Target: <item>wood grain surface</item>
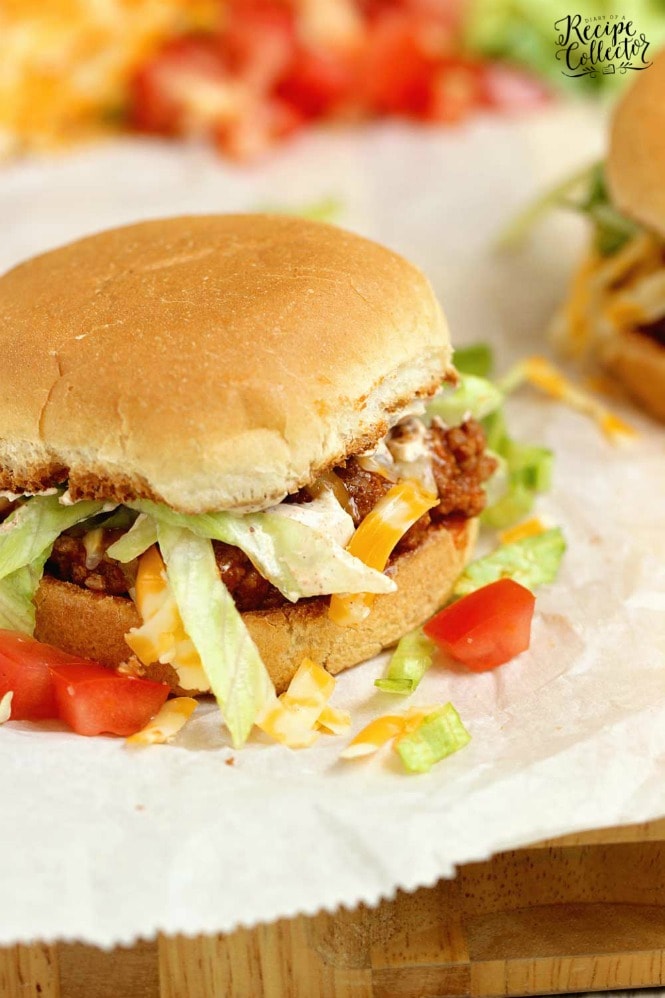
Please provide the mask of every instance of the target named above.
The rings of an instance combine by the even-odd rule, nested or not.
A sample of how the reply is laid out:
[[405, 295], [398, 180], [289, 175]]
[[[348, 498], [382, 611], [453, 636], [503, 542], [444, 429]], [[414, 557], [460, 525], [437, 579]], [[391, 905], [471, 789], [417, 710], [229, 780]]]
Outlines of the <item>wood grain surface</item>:
[[512, 996], [646, 987], [665, 985], [665, 821], [573, 835], [498, 854], [487, 861], [461, 866], [455, 879], [408, 894], [403, 892], [376, 907], [296, 918], [225, 935], [192, 938], [172, 937], [107, 952], [80, 944], [15, 946], [0, 950], [0, 997], [5, 998], [314, 998], [401, 998], [445, 996]]

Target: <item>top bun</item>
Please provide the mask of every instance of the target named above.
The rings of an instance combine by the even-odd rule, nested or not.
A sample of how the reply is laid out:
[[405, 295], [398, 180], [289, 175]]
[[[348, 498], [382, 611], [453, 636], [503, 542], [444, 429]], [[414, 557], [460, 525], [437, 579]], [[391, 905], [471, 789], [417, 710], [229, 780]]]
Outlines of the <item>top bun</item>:
[[607, 162], [607, 178], [612, 199], [621, 212], [660, 234], [665, 236], [665, 49], [654, 58], [652, 65], [637, 74], [637, 79], [616, 107], [613, 118]]
[[430, 395], [451, 370], [451, 351], [445, 321], [427, 279], [414, 267], [386, 248], [335, 227], [297, 218], [257, 214], [185, 217], [145, 222], [92, 236], [24, 263], [0, 278], [0, 489], [34, 491], [68, 480], [72, 498], [155, 499], [183, 512], [263, 508], [311, 481], [320, 470], [375, 443], [416, 397]]

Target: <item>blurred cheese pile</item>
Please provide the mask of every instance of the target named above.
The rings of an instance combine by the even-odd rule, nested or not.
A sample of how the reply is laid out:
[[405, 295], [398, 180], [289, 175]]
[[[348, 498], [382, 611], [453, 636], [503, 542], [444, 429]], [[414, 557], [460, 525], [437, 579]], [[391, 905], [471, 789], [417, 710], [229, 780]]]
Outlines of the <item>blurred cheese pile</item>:
[[137, 66], [151, 55], [166, 39], [192, 30], [214, 28], [220, 5], [215, 0], [0, 0], [0, 156], [28, 148], [48, 147], [54, 143], [76, 139], [88, 133], [111, 127], [123, 115], [127, 81]]

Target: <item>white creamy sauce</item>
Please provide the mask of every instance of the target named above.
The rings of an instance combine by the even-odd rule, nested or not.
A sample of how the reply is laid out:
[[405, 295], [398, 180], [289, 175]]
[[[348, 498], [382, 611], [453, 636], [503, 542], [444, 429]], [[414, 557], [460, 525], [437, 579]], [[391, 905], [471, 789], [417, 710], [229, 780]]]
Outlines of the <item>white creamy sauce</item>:
[[395, 436], [388, 435], [386, 445], [396, 463], [410, 463], [424, 457], [429, 457], [429, 451], [427, 445], [427, 428], [419, 419], [411, 418], [398, 424], [399, 431]]
[[88, 570], [92, 570], [96, 569], [102, 560], [104, 552], [103, 539], [103, 529], [100, 527], [89, 531], [83, 536], [83, 543], [86, 553], [86, 558], [85, 563]]
[[[74, 500], [71, 496], [69, 489], [67, 489], [60, 497], [59, 501], [61, 505], [68, 506], [68, 507], [73, 506], [80, 502], [86, 501], [88, 500], [80, 499]], [[111, 512], [117, 508], [119, 504], [114, 502], [105, 502], [100, 512], [104, 513]]]
[[30, 498], [34, 496], [49, 496], [57, 493], [58, 489], [55, 487], [36, 492], [23, 492], [17, 493], [5, 490], [0, 490], [0, 497], [8, 500], [12, 502], [19, 499]]
[[421, 399], [414, 399], [412, 402], [397, 411], [393, 415], [389, 424], [391, 428], [404, 420], [414, 417], [420, 417], [426, 412], [426, 401]]
[[[432, 457], [427, 445], [427, 426], [416, 416], [411, 415], [402, 418], [397, 424], [398, 432], [394, 434], [390, 433], [383, 439], [373, 451], [364, 453], [356, 458], [361, 467], [368, 471], [383, 473], [393, 481], [412, 479], [419, 481], [427, 490], [435, 494], [437, 490], [432, 468]], [[423, 409], [425, 405], [418, 403]]]
[[331, 490], [326, 490], [318, 497], [307, 503], [287, 503], [283, 502], [264, 511], [283, 516], [300, 522], [314, 530], [332, 539], [342, 547], [346, 547], [355, 529], [352, 517], [344, 510]]

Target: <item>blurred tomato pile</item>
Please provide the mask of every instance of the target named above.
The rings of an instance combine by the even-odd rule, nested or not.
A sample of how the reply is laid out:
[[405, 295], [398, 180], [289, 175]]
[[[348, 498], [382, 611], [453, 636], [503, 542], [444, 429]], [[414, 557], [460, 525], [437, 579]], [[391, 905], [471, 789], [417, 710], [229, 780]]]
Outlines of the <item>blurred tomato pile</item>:
[[457, 123], [480, 109], [526, 108], [547, 99], [546, 87], [525, 71], [464, 53], [463, 41], [465, 0], [226, 0], [219, 26], [211, 30], [188, 33], [166, 41], [134, 72], [129, 88], [129, 120], [137, 130], [171, 136], [198, 135], [209, 137], [224, 154], [239, 160], [252, 159], [312, 122], [324, 120], [358, 120], [382, 116], [397, 116], [425, 122]]

